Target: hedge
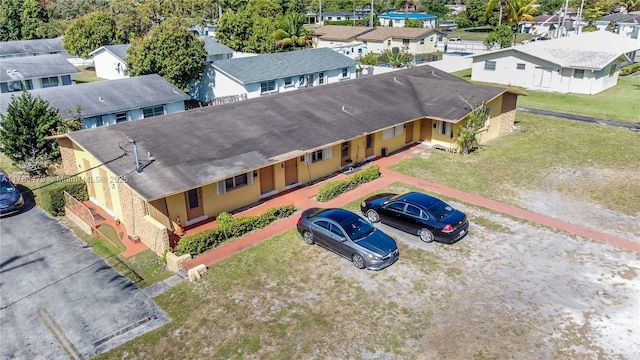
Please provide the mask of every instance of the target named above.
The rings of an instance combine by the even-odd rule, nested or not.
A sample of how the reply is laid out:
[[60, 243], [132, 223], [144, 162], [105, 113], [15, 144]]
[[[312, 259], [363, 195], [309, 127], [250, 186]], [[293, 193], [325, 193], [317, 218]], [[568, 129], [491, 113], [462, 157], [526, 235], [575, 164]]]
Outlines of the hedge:
[[327, 183], [318, 189], [317, 200], [321, 202], [326, 202], [348, 191], [356, 188], [379, 177], [380, 175], [380, 169], [379, 165], [372, 165], [344, 180], [340, 180]]
[[640, 71], [640, 63], [635, 63], [621, 68], [620, 73], [621, 76], [626, 76], [634, 73], [638, 71]]
[[263, 228], [279, 219], [287, 218], [298, 209], [293, 205], [289, 205], [269, 209], [255, 216], [242, 217], [235, 219], [228, 213], [221, 213], [217, 218], [219, 227], [182, 238], [174, 250], [174, 253], [179, 256], [185, 254], [198, 255], [216, 247], [227, 240], [238, 237], [257, 229]]
[[40, 189], [38, 193], [39, 201], [41, 207], [50, 214], [54, 216], [61, 216], [65, 214], [65, 204], [64, 193], [65, 191], [75, 198], [81, 201], [85, 201], [89, 198], [86, 183], [79, 178], [75, 177], [66, 177]]

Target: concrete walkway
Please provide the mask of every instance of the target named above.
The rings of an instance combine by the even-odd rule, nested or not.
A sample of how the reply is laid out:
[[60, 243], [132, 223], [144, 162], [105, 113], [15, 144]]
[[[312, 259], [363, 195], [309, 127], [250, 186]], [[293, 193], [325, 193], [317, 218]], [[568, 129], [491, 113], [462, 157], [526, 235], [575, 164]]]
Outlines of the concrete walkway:
[[557, 117], [566, 119], [599, 124], [629, 129], [631, 130], [640, 131], [640, 124], [627, 123], [623, 122], [608, 120], [573, 114], [564, 113], [532, 108], [522, 107], [517, 107], [517, 111], [547, 116]]
[[[547, 216], [468, 193], [419, 179], [392, 171], [388, 167], [403, 159], [414, 156], [426, 150], [418, 145], [387, 157], [375, 159], [374, 163], [380, 166], [381, 177], [375, 180], [325, 203], [321, 203], [314, 200], [318, 188], [328, 181], [333, 181], [348, 177], [343, 174], [316, 184], [299, 189], [271, 199], [257, 206], [236, 214], [237, 217], [254, 215], [272, 207], [292, 204], [302, 209], [313, 207], [340, 207], [395, 182], [401, 182], [421, 188], [427, 192], [431, 192], [447, 196], [474, 205], [547, 226], [559, 230], [612, 245], [635, 252], [640, 254], [640, 243], [618, 237], [595, 230], [586, 228]], [[204, 253], [184, 263], [183, 267], [188, 270], [200, 264], [210, 266], [235, 254], [236, 253], [295, 227], [299, 216], [295, 215]], [[215, 226], [215, 222], [211, 222], [208, 227]]]

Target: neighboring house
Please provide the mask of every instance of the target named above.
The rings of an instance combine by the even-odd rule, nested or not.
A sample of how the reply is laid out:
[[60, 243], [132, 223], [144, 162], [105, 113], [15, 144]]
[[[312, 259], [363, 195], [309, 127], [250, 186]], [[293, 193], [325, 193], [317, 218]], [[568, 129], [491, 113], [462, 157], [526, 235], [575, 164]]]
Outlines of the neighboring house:
[[620, 68], [632, 61], [640, 47], [636, 41], [605, 31], [598, 31], [578, 34], [574, 36], [535, 42], [473, 56], [471, 80], [475, 81], [505, 84], [539, 90], [544, 90], [565, 93], [595, 94], [616, 85]]
[[577, 29], [575, 19], [574, 13], [570, 12], [566, 20], [561, 17], [563, 16], [545, 14], [534, 17], [533, 21], [525, 21], [520, 24], [520, 33], [528, 33], [549, 38], [554, 38], [573, 35], [577, 34]]
[[127, 66], [125, 61], [130, 44], [122, 44], [118, 45], [108, 45], [102, 46], [88, 54], [93, 58], [96, 75], [101, 78], [110, 80], [126, 78], [130, 76], [126, 72]]
[[71, 56], [62, 48], [62, 40], [61, 36], [56, 38], [12, 41], [2, 42], [0, 48], [0, 58], [12, 57], [31, 56], [59, 54], [67, 57]]
[[382, 26], [399, 27], [405, 27], [405, 18], [419, 20], [423, 23], [423, 27], [436, 28], [437, 16], [421, 12], [403, 13], [405, 12], [390, 12], [386, 13], [380, 14], [379, 13], [378, 18]]
[[366, 55], [367, 51], [367, 47], [365, 43], [356, 40], [357, 37], [375, 29], [372, 27], [344, 26], [334, 25], [327, 25], [322, 27], [315, 29], [313, 35], [313, 45], [317, 48], [329, 48], [342, 54], [350, 57], [354, 59], [358, 59], [362, 56]]
[[214, 73], [203, 75], [203, 81], [192, 86], [191, 96], [203, 102], [216, 103], [224, 103], [247, 99], [342, 81], [355, 78], [357, 61], [327, 48], [293, 51], [218, 61], [211, 64]]
[[[105, 126], [128, 121], [185, 111], [184, 101], [190, 97], [156, 74], [152, 74], [129, 78], [106, 81], [101, 81], [62, 87], [31, 90], [30, 92], [33, 97], [39, 97], [49, 102], [50, 107], [58, 109], [59, 114], [66, 119], [72, 119], [77, 117], [76, 109], [80, 109], [80, 116], [83, 121], [83, 128], [91, 128]], [[13, 95], [20, 96], [20, 94], [0, 94], [0, 115], [5, 113]]]
[[[261, 199], [323, 178], [340, 170], [401, 149], [416, 142], [427, 142], [435, 146], [456, 149], [456, 139], [473, 106], [487, 105], [487, 120], [479, 136], [482, 143], [513, 130], [518, 95], [503, 88], [473, 84], [428, 66], [421, 66], [395, 72], [213, 107], [205, 107], [165, 116], [158, 121], [145, 119], [102, 128], [78, 131], [58, 136], [64, 172], [68, 174], [82, 172], [91, 200], [119, 219], [132, 237], [136, 237], [160, 255], [168, 248], [170, 231], [178, 224], [189, 225], [257, 203]], [[95, 179], [107, 180], [99, 183]]]
[[219, 42], [211, 37], [206, 36], [204, 37], [199, 37], [199, 39], [205, 43], [205, 50], [207, 53], [207, 63], [209, 64], [215, 61], [223, 60], [227, 60], [233, 58], [234, 50]]
[[599, 19], [594, 23], [599, 30], [605, 30], [610, 24], [614, 26], [614, 32], [624, 37], [635, 39], [639, 45], [640, 43], [640, 12], [626, 14], [622, 13], [609, 14]]
[[364, 8], [356, 8], [353, 12], [346, 11], [336, 12], [332, 11], [324, 12], [317, 12], [307, 11], [305, 15], [307, 24], [311, 24], [324, 25], [324, 21], [354, 21], [354, 22], [362, 20], [367, 23], [370, 18], [370, 9], [368, 6]]
[[357, 37], [356, 40], [361, 41], [367, 45], [367, 52], [380, 53], [386, 50], [396, 52], [407, 46], [408, 52], [412, 54], [423, 54], [437, 52], [436, 48], [439, 36], [443, 36], [444, 34], [434, 29], [428, 28], [412, 28], [378, 27], [371, 31]]
[[4, 93], [18, 91], [22, 91], [23, 87], [28, 90], [69, 85], [75, 84], [75, 74], [80, 72], [77, 68], [70, 63], [63, 55], [57, 54], [47, 55], [20, 57], [8, 57], [0, 60], [0, 93]]

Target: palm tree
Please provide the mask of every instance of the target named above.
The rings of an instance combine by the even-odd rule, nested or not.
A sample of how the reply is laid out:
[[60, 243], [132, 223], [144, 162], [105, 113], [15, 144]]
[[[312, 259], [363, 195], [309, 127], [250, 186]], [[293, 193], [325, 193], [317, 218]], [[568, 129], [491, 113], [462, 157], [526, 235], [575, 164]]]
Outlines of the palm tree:
[[484, 18], [488, 19], [495, 8], [499, 6], [500, 12], [498, 22], [499, 20], [498, 25], [501, 25], [503, 16], [503, 9], [506, 4], [510, 1], [508, 0], [491, 0], [487, 3]]
[[536, 12], [535, 11], [534, 6], [537, 5], [537, 0], [508, 0], [505, 6], [506, 8], [505, 19], [514, 29], [514, 43], [517, 43], [517, 33], [521, 22], [526, 21], [533, 21], [533, 15], [530, 15]]
[[311, 38], [309, 32], [304, 28], [305, 18], [303, 14], [290, 12], [286, 15], [279, 27], [279, 29], [272, 33], [271, 37], [275, 44], [276, 49], [285, 49], [291, 47], [295, 50], [296, 47], [308, 47], [311, 43]]
[[218, 8], [219, 14], [219, 18], [221, 18], [224, 12], [228, 10], [232, 10], [236, 12], [241, 7], [245, 5], [249, 1], [245, 0], [216, 0], [216, 1]]

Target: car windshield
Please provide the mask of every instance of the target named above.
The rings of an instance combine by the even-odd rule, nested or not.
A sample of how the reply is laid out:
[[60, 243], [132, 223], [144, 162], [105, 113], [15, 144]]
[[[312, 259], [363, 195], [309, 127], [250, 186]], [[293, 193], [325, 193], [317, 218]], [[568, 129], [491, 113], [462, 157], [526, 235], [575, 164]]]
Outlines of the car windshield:
[[436, 201], [433, 205], [428, 208], [429, 212], [437, 219], [441, 220], [449, 216], [454, 210], [452, 207], [445, 203], [441, 201]]
[[345, 231], [348, 237], [354, 241], [356, 241], [366, 237], [374, 231], [374, 227], [368, 222], [362, 218], [358, 217], [348, 219], [340, 224]]
[[5, 192], [10, 192], [15, 191], [14, 187], [11, 182], [5, 180], [1, 180], [3, 181], [0, 181], [0, 191]]

